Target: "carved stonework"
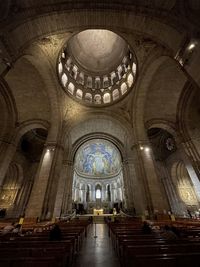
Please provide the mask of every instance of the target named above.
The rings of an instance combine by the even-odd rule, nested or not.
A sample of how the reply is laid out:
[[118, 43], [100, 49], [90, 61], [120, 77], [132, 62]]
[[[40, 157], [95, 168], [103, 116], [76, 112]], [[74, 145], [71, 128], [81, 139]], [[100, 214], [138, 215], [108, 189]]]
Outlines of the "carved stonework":
[[188, 205], [197, 205], [197, 201], [191, 188], [181, 187], [183, 188], [179, 188], [179, 190], [180, 196], [183, 201], [184, 202]]

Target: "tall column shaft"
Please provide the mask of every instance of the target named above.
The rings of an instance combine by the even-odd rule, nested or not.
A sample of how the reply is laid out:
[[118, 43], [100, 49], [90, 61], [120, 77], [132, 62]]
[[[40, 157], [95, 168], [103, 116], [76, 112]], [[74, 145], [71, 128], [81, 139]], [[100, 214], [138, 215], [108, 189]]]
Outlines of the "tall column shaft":
[[[53, 217], [60, 217], [63, 212], [62, 210], [63, 206], [64, 197], [65, 191], [67, 194], [66, 189], [67, 185], [68, 187], [69, 179], [71, 178], [67, 177], [68, 169], [68, 165], [66, 161], [64, 161], [62, 167], [59, 180], [58, 188], [56, 196], [55, 204], [54, 208]], [[76, 199], [76, 191], [75, 189], [74, 196]]]
[[36, 175], [33, 186], [29, 201], [27, 206], [26, 213], [26, 217], [41, 217], [43, 206], [45, 196], [49, 179], [52, 163], [54, 155], [54, 150], [51, 150], [45, 147], [40, 162]]
[[4, 179], [7, 171], [11, 162], [16, 151], [16, 147], [15, 144], [2, 142], [0, 146], [1, 147], [0, 150], [1, 151], [0, 156], [0, 189], [3, 185]]

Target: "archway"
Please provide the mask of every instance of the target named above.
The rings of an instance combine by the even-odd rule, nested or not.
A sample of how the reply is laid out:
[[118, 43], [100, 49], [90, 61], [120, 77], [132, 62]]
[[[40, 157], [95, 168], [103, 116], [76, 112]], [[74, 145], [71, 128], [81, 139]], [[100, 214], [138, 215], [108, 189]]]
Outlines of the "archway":
[[179, 161], [175, 163], [174, 163], [171, 170], [171, 175], [173, 183], [174, 186], [176, 190], [180, 200], [180, 209], [182, 209], [184, 214], [187, 216], [187, 210], [188, 210], [192, 213], [200, 212], [199, 211], [199, 206], [198, 199], [191, 177], [190, 177], [185, 165], [184, 165], [183, 161]]
[[115, 206], [121, 207], [124, 200], [122, 160], [121, 155], [118, 149], [114, 144], [107, 140], [103, 139], [92, 139], [87, 141], [80, 146], [76, 152], [74, 163], [74, 167], [72, 191], [72, 200], [77, 211], [80, 212], [80, 206], [81, 208], [81, 212], [86, 213], [93, 213], [93, 209], [103, 209], [104, 213], [109, 213], [111, 209]]
[[12, 218], [21, 216], [25, 214], [26, 207], [27, 205], [35, 178], [36, 172], [37, 172], [47, 136], [47, 130], [42, 128], [33, 128], [24, 133], [18, 141], [17, 149], [14, 153], [3, 181], [2, 191], [0, 197], [2, 201], [0, 207], [7, 209], [7, 217], [12, 217]]
[[5, 177], [2, 189], [0, 195], [1, 202], [0, 205], [0, 209], [5, 209], [6, 212], [10, 210], [14, 204], [16, 200], [22, 184], [23, 178], [23, 172], [22, 168], [19, 164], [12, 162], [9, 167]]

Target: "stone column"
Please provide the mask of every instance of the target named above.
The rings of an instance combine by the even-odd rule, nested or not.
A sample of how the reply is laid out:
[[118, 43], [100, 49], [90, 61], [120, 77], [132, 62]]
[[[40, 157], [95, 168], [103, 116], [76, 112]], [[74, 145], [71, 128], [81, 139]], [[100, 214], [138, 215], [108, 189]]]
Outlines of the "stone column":
[[114, 189], [114, 184], [112, 183], [110, 184], [111, 196], [111, 201], [113, 205], [115, 199], [113, 198], [115, 198]]
[[102, 201], [106, 201], [106, 185], [104, 184], [102, 184]]
[[145, 209], [148, 210], [149, 214], [153, 216], [155, 210], [159, 211], [160, 212], [167, 208], [168, 206], [167, 199], [163, 197], [161, 188], [161, 184], [159, 181], [160, 177], [158, 177], [154, 163], [153, 153], [152, 152], [150, 144], [147, 140], [145, 143], [143, 141], [142, 145], [138, 144], [135, 145], [133, 149], [134, 149], [135, 160], [134, 161], [136, 165], [137, 169], [137, 176], [141, 184], [142, 181], [143, 189], [141, 193], [145, 195], [144, 196], [143, 201], [144, 201], [143, 205], [146, 205]]
[[51, 146], [46, 145], [44, 148], [40, 161], [37, 172], [35, 177], [33, 186], [29, 201], [26, 210], [26, 217], [34, 217], [34, 218], [38, 217], [40, 218], [42, 214], [43, 210], [43, 206], [46, 192], [48, 184], [50, 174], [53, 160], [55, 151], [55, 148]]
[[10, 164], [13, 158], [16, 151], [16, 145], [13, 143], [1, 142], [0, 147], [0, 181], [0, 192], [3, 185], [4, 179]]
[[[73, 177], [74, 173], [73, 162], [69, 160], [68, 160], [65, 162], [66, 166], [66, 171], [65, 175], [66, 179], [66, 183], [64, 195], [62, 209], [62, 213], [71, 213], [72, 209], [72, 193]], [[79, 202], [79, 183], [77, 183], [76, 186], [75, 193], [76, 201]]]
[[33, 183], [33, 181], [31, 180], [27, 180], [29, 181], [24, 181], [24, 183], [21, 189], [19, 197], [18, 202], [15, 207], [15, 208], [17, 212], [17, 217], [24, 215], [25, 210], [27, 202], [28, 202], [29, 195], [30, 195]]
[[51, 166], [51, 170], [49, 174], [48, 185], [47, 183], [47, 188], [43, 205], [42, 219], [46, 219], [48, 220], [52, 218], [54, 210], [56, 199], [61, 170], [62, 169], [63, 155], [63, 149], [62, 145], [56, 143], [54, 151], [54, 155], [53, 160]]
[[79, 200], [79, 189], [76, 185], [75, 194], [75, 199], [77, 203]]
[[124, 182], [125, 194], [128, 195], [127, 205], [127, 209], [134, 212], [134, 208], [135, 209], [138, 215], [143, 213], [143, 212], [145, 208], [144, 202], [145, 204], [144, 195], [142, 189], [142, 182], [139, 178], [140, 176], [138, 175], [137, 177], [135, 167], [136, 163], [134, 158], [130, 158], [130, 157], [124, 161], [124, 168], [126, 168], [126, 180], [124, 177]]
[[187, 142], [183, 142], [177, 145], [182, 159], [184, 161], [185, 165], [190, 177], [194, 187], [195, 193], [196, 191], [197, 198], [200, 204], [200, 168], [198, 155], [195, 154], [197, 153], [193, 153], [194, 148], [193, 147], [190, 141]]
[[91, 186], [92, 192], [91, 191], [92, 195], [91, 193], [92, 197], [92, 201], [95, 202], [96, 200], [96, 195], [95, 188], [95, 184], [91, 184], [93, 185]]
[[[70, 200], [69, 198], [70, 192], [69, 188], [70, 184], [70, 179], [72, 180], [73, 178], [69, 176], [70, 171], [68, 170], [72, 168], [72, 162], [70, 161], [64, 160], [63, 163], [60, 175], [57, 193], [56, 196], [55, 204], [54, 208], [53, 217], [60, 217], [63, 213], [67, 212], [67, 207], [65, 211], [64, 212], [63, 202], [66, 202], [64, 206], [68, 206], [67, 204]], [[76, 200], [76, 190], [75, 188], [74, 197]], [[72, 202], [72, 199], [71, 200]]]
[[173, 214], [179, 215], [183, 215], [183, 204], [178, 194], [177, 193], [176, 189], [173, 184], [172, 179], [166, 166], [164, 162], [157, 162], [157, 164], [159, 171], [161, 179], [161, 181], [164, 187], [166, 196], [167, 196], [169, 205], [168, 211], [172, 211]]
[[82, 189], [83, 193], [83, 202], [85, 208], [86, 200], [86, 194], [87, 190], [87, 186], [85, 183], [84, 187], [85, 186], [83, 190]]

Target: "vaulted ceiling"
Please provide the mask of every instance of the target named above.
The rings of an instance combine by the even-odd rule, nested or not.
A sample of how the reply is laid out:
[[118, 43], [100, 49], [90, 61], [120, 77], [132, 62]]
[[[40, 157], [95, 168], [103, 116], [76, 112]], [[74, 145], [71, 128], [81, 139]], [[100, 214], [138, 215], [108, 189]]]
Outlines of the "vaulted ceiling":
[[[116, 119], [129, 129], [133, 127], [133, 132], [141, 139], [145, 138], [144, 133], [148, 127], [155, 123], [167, 121], [175, 128], [177, 123], [177, 111], [182, 93], [188, 81], [198, 87], [200, 79], [196, 69], [199, 63], [200, 51], [198, 41], [193, 53], [187, 49], [192, 41], [199, 39], [199, 21], [200, 5], [195, 1], [133, 1], [129, 0], [119, 1], [73, 1], [51, 0], [47, 1], [25, 0], [11, 0], [9, 1], [0, 1], [0, 27], [1, 31], [0, 42], [1, 74], [12, 94], [17, 109], [16, 123], [20, 125], [27, 121], [36, 120], [47, 122], [50, 126], [53, 139], [57, 138], [63, 122], [69, 127], [74, 127], [85, 120], [87, 116], [97, 121], [105, 116], [111, 120]], [[80, 32], [89, 29], [105, 29], [117, 34], [129, 44], [130, 48], [134, 51], [137, 63], [137, 69], [136, 80], [127, 96], [107, 107], [91, 107], [75, 101], [65, 94], [58, 78], [57, 67], [59, 53], [68, 40]], [[88, 47], [88, 54], [79, 54], [79, 61], [88, 58], [92, 49], [91, 55], [95, 54], [95, 47], [91, 47], [84, 41], [83, 48]], [[112, 63], [117, 56], [113, 51]], [[186, 64], [181, 66], [181, 60], [185, 60]], [[91, 59], [87, 62], [91, 65]], [[77, 46], [75, 52], [77, 56]]]

